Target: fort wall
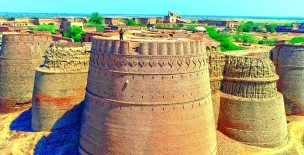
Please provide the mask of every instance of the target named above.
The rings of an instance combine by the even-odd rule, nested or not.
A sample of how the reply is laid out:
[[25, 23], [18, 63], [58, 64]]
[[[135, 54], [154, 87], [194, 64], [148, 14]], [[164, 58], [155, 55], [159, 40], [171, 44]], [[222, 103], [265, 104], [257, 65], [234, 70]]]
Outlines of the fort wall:
[[217, 126], [218, 122], [219, 111], [220, 101], [220, 91], [221, 85], [223, 78], [224, 66], [226, 61], [226, 56], [222, 53], [221, 52], [216, 50], [216, 47], [212, 47], [207, 49], [207, 53], [209, 60], [209, 66], [210, 84], [212, 97], [213, 107], [215, 118], [215, 123]]
[[303, 92], [304, 84], [303, 82], [304, 78], [304, 71], [303, 73], [304, 63], [303, 61], [304, 57], [304, 45], [289, 45], [285, 44], [278, 46], [272, 50], [272, 59], [276, 67], [277, 73], [280, 77], [278, 84], [278, 90], [284, 95], [284, 99], [286, 108], [286, 113], [289, 114], [304, 115], [304, 96]]
[[215, 129], [209, 80], [208, 59], [206, 53], [202, 52], [204, 47], [203, 41], [187, 39], [171, 40], [156, 38], [152, 40], [146, 39], [140, 39], [136, 37], [122, 42], [102, 37], [97, 37], [93, 39], [84, 111], [83, 115], [79, 150], [81, 154], [100, 154], [101, 152], [105, 154], [155, 154], [216, 154], [216, 146]]
[[46, 51], [45, 60], [44, 64], [40, 67], [36, 69], [35, 82], [34, 84], [32, 114], [32, 127], [34, 131], [47, 131], [65, 127], [80, 121], [82, 111], [79, 104], [84, 100], [85, 90], [87, 83], [88, 66], [90, 54], [90, 45], [83, 45], [79, 43], [53, 43]]
[[31, 102], [34, 79], [35, 68], [42, 64], [43, 60], [43, 56], [45, 51], [52, 41], [52, 39], [50, 36], [39, 34], [3, 34], [2, 41], [2, 48], [0, 52], [0, 111], [4, 112], [12, 111], [30, 104]]
[[222, 90], [219, 119], [218, 129], [231, 138], [242, 142], [246, 144], [262, 147], [276, 147], [285, 144], [288, 138], [287, 132], [287, 128], [283, 97], [280, 93], [277, 92], [276, 81], [279, 79], [275, 72], [275, 68], [273, 64], [269, 59], [253, 57], [228, 56], [225, 66], [224, 79], [222, 85]]

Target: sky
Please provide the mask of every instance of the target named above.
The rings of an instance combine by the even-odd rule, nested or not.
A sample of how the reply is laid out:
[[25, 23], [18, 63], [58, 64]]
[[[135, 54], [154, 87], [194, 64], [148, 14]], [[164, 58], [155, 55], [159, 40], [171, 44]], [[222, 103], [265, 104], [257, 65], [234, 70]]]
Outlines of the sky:
[[304, 7], [304, 0], [0, 0], [0, 12], [18, 12], [41, 13], [84, 13], [86, 14], [94, 12], [98, 12], [102, 14], [142, 14], [165, 15], [169, 11], [175, 12], [184, 15], [204, 15], [227, 16], [269, 16], [292, 17], [304, 17], [304, 11], [302, 11]]

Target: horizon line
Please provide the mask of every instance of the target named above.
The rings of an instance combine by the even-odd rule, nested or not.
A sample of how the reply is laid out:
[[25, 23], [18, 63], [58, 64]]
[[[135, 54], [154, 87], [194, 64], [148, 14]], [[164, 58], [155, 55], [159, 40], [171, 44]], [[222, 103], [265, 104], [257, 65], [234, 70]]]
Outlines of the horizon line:
[[[261, 16], [253, 15], [197, 15], [199, 14], [193, 15], [180, 14], [180, 16], [198, 16], [215, 17], [269, 17], [267, 18], [271, 17], [273, 18], [277, 17], [290, 18], [299, 18], [304, 19], [304, 17], [302, 16], [273, 16], [259, 15]], [[0, 10], [0, 15], [1, 13], [5, 13], [22, 14], [20, 13], [29, 14], [65, 14], [74, 15], [72, 14], [79, 15], [89, 15], [93, 13], [94, 12], [90, 13], [56, 13], [38, 12], [1, 12]], [[122, 13], [117, 14], [111, 13], [101, 13], [97, 12], [101, 15], [114, 15], [119, 16], [117, 15], [132, 16], [141, 16], [139, 15], [146, 16], [164, 16], [167, 14], [149, 14], [143, 13], [145, 14], [133, 13], [126, 13], [122, 14]]]

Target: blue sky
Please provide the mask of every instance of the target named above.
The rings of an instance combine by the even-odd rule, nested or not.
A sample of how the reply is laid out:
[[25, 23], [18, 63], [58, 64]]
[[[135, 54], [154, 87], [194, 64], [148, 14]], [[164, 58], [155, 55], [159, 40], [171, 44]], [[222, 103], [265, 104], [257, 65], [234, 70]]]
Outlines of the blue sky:
[[96, 11], [102, 14], [157, 14], [161, 15], [165, 14], [170, 10], [174, 12], [177, 12], [183, 15], [208, 15], [231, 16], [275, 16], [304, 17], [304, 11], [302, 11], [304, 7], [304, 0], [0, 0], [0, 12], [23, 12], [46, 13], [91, 13]]

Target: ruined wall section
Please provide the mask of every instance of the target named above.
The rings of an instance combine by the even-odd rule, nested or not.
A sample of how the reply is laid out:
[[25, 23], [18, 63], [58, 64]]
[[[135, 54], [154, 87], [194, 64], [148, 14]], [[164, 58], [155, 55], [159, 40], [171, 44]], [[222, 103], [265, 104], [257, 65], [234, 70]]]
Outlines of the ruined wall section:
[[213, 107], [215, 118], [215, 123], [217, 126], [218, 122], [219, 111], [220, 101], [220, 91], [221, 85], [223, 78], [224, 66], [226, 61], [226, 56], [222, 53], [220, 51], [216, 51], [216, 48], [211, 47], [210, 49], [205, 49], [207, 50], [207, 54], [209, 61], [209, 71], [210, 85], [212, 96]]
[[53, 39], [49, 36], [40, 34], [3, 34], [2, 43], [2, 48], [0, 52], [0, 111], [8, 111], [17, 110], [14, 108], [19, 108], [24, 107], [31, 102], [35, 68], [42, 64], [44, 52], [51, 43]]
[[206, 53], [202, 52], [205, 47], [200, 40], [189, 40], [185, 39], [177, 40], [167, 40], [163, 39], [149, 40], [134, 39], [121, 42], [104, 38], [94, 38], [93, 43], [90, 61], [88, 84], [83, 117], [79, 150], [81, 154], [98, 154], [102, 152], [106, 154], [196, 154], [216, 154], [216, 147], [215, 130], [209, 81], [208, 61]]
[[304, 115], [304, 95], [303, 91], [304, 85], [303, 81], [304, 79], [304, 74], [303, 70], [304, 66], [304, 45], [289, 45], [287, 44], [278, 46], [272, 50], [271, 56], [274, 63], [276, 67], [277, 73], [280, 77], [278, 84], [278, 90], [284, 95], [284, 99], [286, 108], [286, 113], [289, 114]]
[[223, 93], [221, 97], [220, 111], [218, 129], [231, 138], [242, 142], [246, 144], [264, 147], [276, 147], [285, 144], [288, 138], [287, 132], [287, 128], [283, 97], [277, 90], [276, 83], [278, 77], [275, 72], [275, 68], [272, 62], [268, 59], [263, 58], [251, 57], [228, 56], [225, 68], [224, 79], [222, 85], [222, 91]]
[[41, 67], [36, 69], [35, 82], [33, 94], [32, 119], [32, 128], [36, 131], [47, 131], [68, 126], [79, 121], [82, 112], [80, 103], [84, 100], [85, 92], [87, 81], [88, 68], [91, 45], [83, 45], [79, 43], [52, 43], [45, 53], [45, 60]]

